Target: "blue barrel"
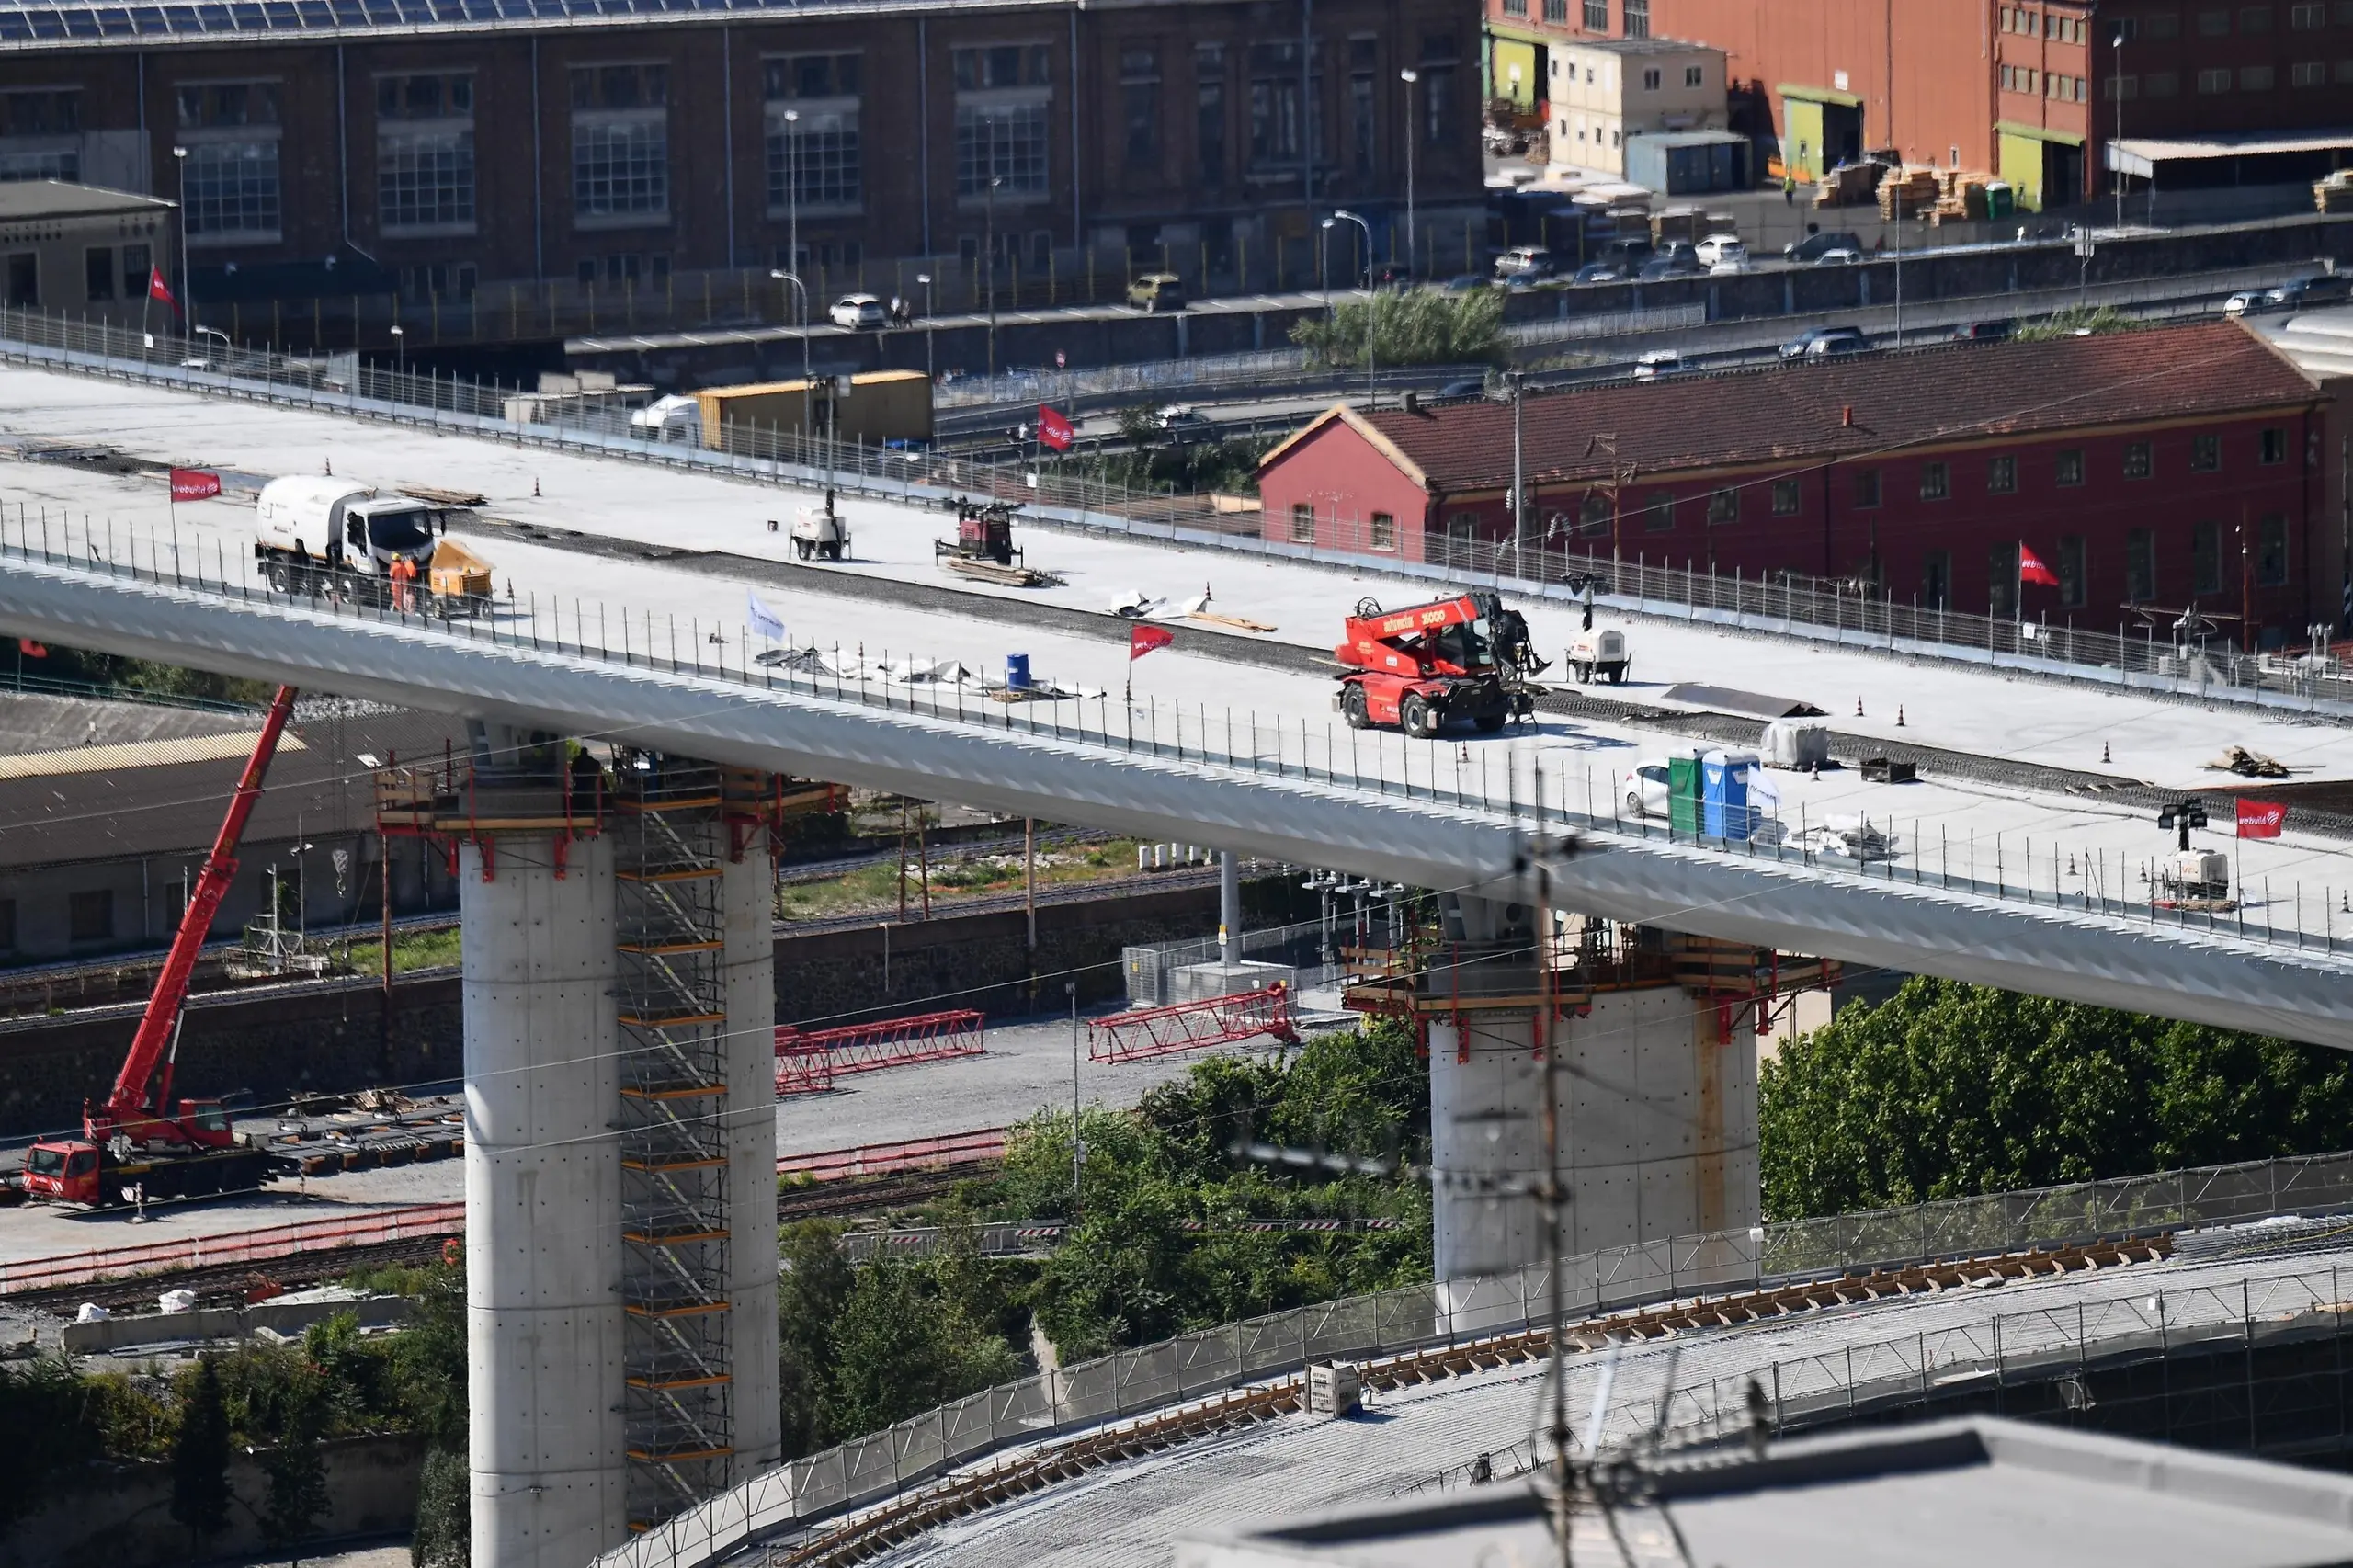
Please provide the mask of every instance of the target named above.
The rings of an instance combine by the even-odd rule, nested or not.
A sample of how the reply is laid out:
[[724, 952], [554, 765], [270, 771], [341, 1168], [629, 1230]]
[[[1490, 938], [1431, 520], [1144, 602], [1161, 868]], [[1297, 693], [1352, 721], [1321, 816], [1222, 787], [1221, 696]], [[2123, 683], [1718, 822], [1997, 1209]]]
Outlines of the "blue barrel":
[[1025, 653], [1008, 653], [1006, 662], [1006, 685], [1009, 689], [1025, 690], [1031, 687], [1030, 656]]

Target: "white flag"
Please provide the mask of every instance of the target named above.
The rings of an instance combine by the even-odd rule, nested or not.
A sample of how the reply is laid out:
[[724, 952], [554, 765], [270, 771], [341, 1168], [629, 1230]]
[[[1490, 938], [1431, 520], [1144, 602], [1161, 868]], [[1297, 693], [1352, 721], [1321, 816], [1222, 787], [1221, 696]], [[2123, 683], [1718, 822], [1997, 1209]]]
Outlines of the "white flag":
[[786, 629], [781, 619], [762, 602], [756, 593], [747, 589], [747, 619], [750, 629], [771, 641], [781, 641], [785, 635]]

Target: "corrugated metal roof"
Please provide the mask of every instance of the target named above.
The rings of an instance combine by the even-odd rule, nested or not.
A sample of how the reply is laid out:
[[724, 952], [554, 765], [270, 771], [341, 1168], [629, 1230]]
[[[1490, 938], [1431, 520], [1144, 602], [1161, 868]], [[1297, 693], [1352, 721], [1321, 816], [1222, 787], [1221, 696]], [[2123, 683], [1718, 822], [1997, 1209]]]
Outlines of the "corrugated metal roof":
[[[63, 776], [210, 761], [249, 756], [259, 733], [256, 729], [217, 735], [186, 737], [113, 744], [95, 744], [63, 750], [0, 757], [0, 780]], [[290, 732], [283, 735], [278, 745], [282, 754], [308, 749], [300, 736]]]

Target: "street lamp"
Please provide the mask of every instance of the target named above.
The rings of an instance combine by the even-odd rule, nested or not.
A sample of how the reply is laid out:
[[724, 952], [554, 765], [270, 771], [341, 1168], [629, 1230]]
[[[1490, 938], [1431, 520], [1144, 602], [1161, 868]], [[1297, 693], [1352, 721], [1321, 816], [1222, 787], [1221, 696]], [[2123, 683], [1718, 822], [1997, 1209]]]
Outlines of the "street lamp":
[[802, 347], [803, 369], [803, 436], [805, 443], [811, 433], [811, 419], [814, 392], [810, 354], [810, 332], [806, 321], [808, 311], [808, 299], [805, 285], [796, 273], [779, 268], [770, 270], [771, 279], [790, 284], [799, 293], [803, 320], [800, 334]]
[[996, 310], [995, 299], [995, 277], [996, 256], [994, 241], [994, 208], [996, 191], [1004, 183], [1003, 177], [992, 175], [986, 191], [985, 239], [983, 265], [986, 279], [987, 342], [987, 373], [993, 383], [996, 362]]
[[2125, 33], [2120, 25], [2112, 40], [2112, 64], [2109, 78], [2109, 91], [2115, 95], [2115, 131], [2109, 155], [2113, 168], [2113, 176], [2116, 227], [2122, 229], [2123, 186], [2124, 173], [2121, 150], [2123, 91], [2121, 71], [2121, 52], [2125, 40]]
[[[1377, 409], [1377, 374], [1374, 330], [1378, 291], [1368, 287], [1367, 302], [1366, 348], [1368, 362], [1368, 411]], [[1353, 222], [1362, 231], [1366, 246], [1365, 255], [1369, 267], [1371, 255], [1371, 238], [1369, 222], [1362, 217], [1346, 209], [1336, 209], [1331, 217], [1324, 220], [1322, 226], [1326, 229], [1342, 221]]]
[[396, 377], [404, 371], [404, 328], [396, 322], [389, 329], [396, 348]]
[[[788, 127], [788, 149], [789, 266], [796, 272], [801, 261], [798, 241], [797, 215], [799, 174], [798, 164], [798, 126], [800, 116], [798, 109], [788, 108], [783, 116]], [[804, 318], [806, 311], [804, 295]]]
[[188, 268], [188, 211], [186, 188], [186, 162], [188, 149], [184, 145], [175, 145], [172, 150], [176, 164], [176, 176], [179, 204], [180, 275], [179, 281], [179, 298], [184, 336], [191, 335], [194, 305]]
[[1405, 121], [1406, 222], [1408, 251], [1407, 278], [1417, 276], [1417, 244], [1415, 230], [1415, 200], [1414, 150], [1416, 130], [1414, 112], [1414, 85], [1418, 81], [1418, 72], [1412, 68], [1404, 68], [1399, 74], [1405, 90]]
[[925, 287], [926, 301], [926, 377], [936, 382], [937, 378], [934, 356], [934, 325], [933, 319], [936, 310], [933, 275], [927, 272], [916, 274], [915, 281]]

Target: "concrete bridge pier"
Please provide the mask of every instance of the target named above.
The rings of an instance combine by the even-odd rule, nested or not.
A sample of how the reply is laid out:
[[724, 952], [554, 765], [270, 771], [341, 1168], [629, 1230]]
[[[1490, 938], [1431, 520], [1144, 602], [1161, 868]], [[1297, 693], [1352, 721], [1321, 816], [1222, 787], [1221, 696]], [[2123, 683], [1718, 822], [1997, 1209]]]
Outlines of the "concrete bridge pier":
[[[1561, 1054], [1556, 1107], [1559, 1169], [1563, 1190], [1561, 1244], [1567, 1255], [1756, 1225], [1759, 1216], [1755, 1016], [1772, 995], [1756, 996], [1753, 955], [1740, 949], [1735, 961], [1678, 936], [1573, 920], [1554, 944], [1551, 1048]], [[1467, 1306], [1483, 1295], [1472, 1282], [1544, 1262], [1543, 977], [1533, 906], [1448, 894], [1441, 901], [1445, 940], [1423, 981], [1432, 1085], [1435, 1273], [1449, 1301]]]

